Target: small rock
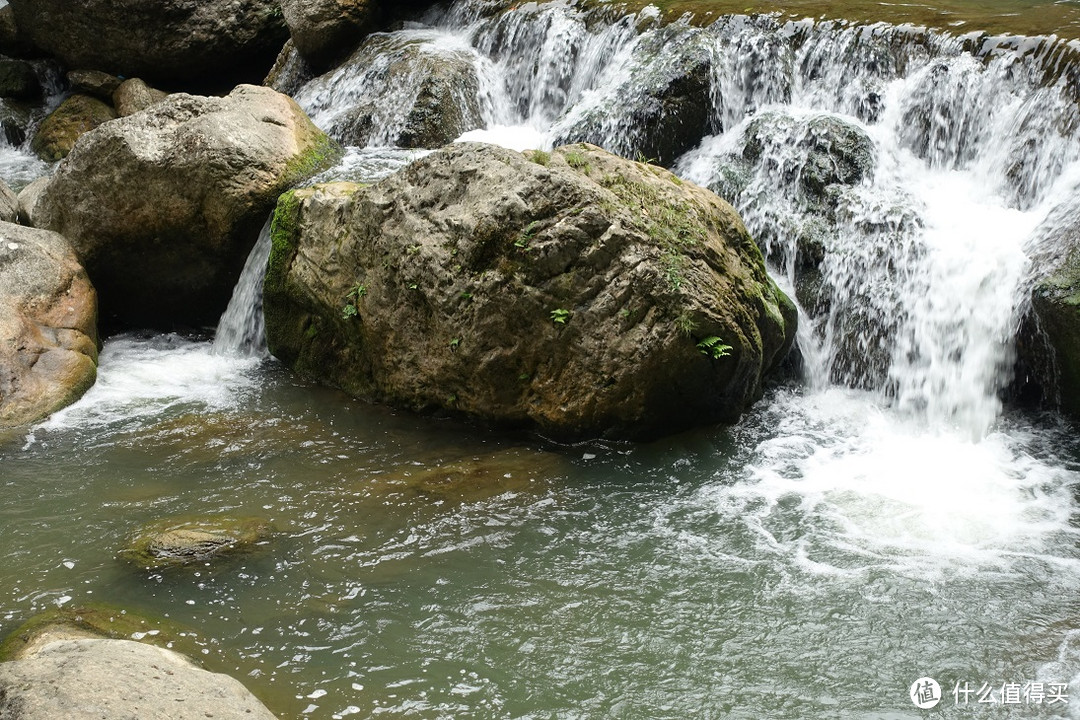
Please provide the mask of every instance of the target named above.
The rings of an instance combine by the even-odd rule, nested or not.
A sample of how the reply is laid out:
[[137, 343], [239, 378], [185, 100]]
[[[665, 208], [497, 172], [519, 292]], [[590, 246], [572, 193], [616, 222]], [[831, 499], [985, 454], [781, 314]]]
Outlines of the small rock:
[[92, 95], [100, 99], [111, 102], [113, 94], [122, 83], [122, 79], [111, 74], [100, 71], [83, 69], [69, 71], [66, 76], [72, 91], [78, 93]]
[[134, 537], [129, 547], [119, 553], [126, 560], [144, 569], [156, 569], [200, 563], [222, 556], [250, 550], [259, 543], [271, 536], [272, 528], [266, 521], [255, 518], [236, 518], [221, 516], [178, 521], [172, 520], [155, 523], [145, 527]]
[[131, 78], [123, 82], [114, 92], [112, 98], [113, 104], [120, 117], [126, 117], [151, 107], [167, 97], [167, 93], [150, 87], [143, 80], [136, 78]]

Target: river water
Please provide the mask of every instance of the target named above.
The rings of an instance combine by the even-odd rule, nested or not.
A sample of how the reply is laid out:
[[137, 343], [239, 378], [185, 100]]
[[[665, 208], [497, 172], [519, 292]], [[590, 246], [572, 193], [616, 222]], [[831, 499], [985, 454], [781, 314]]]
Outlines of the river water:
[[[1044, 72], [1057, 47], [1040, 40], [979, 40], [876, 27], [733, 17], [704, 29], [680, 26], [636, 32], [637, 21], [593, 24], [564, 4], [528, 5], [504, 19], [478, 19], [475, 6], [463, 3], [389, 38], [388, 48], [413, 43], [475, 64], [487, 129], [468, 136], [526, 147], [549, 145], [599, 110], [609, 147], [629, 148], [640, 129], [626, 98], [640, 97], [663, 64], [693, 46], [711, 57], [711, 133], [675, 163], [681, 176], [728, 192], [789, 289], [801, 283], [795, 236], [822, 218], [798, 188], [808, 160], [804, 142], [821, 117], [841, 121], [869, 138], [874, 170], [847, 191], [825, 234], [820, 280], [826, 302], [803, 313], [800, 334], [806, 378], [775, 385], [738, 426], [706, 428], [648, 444], [589, 442], [569, 446], [488, 432], [368, 405], [295, 378], [259, 351], [257, 254], [217, 339], [126, 334], [106, 341], [98, 383], [83, 400], [32, 429], [0, 438], [0, 631], [9, 631], [40, 609], [102, 602], [172, 619], [196, 631], [208, 667], [234, 673], [283, 717], [548, 718], [919, 718], [908, 691], [918, 677], [934, 677], [945, 695], [934, 714], [949, 718], [1080, 717], [1080, 452], [1073, 428], [1056, 417], [1002, 405], [1031, 261], [1079, 179], [1076, 105], [1063, 82]], [[180, 573], [143, 574], [116, 560], [116, 552], [141, 524], [158, 518], [220, 512], [267, 518], [279, 531], [270, 545], [230, 562]], [[362, 73], [341, 72], [313, 81], [296, 96], [317, 121], [388, 86]], [[376, 179], [416, 154], [371, 146], [352, 149], [338, 175]], [[769, 162], [743, 169], [737, 188], [725, 183], [751, 138], [765, 145]], [[388, 118], [409, 102], [408, 83], [383, 97]], [[1035, 702], [1039, 688], [1077, 693], [1069, 702]]]

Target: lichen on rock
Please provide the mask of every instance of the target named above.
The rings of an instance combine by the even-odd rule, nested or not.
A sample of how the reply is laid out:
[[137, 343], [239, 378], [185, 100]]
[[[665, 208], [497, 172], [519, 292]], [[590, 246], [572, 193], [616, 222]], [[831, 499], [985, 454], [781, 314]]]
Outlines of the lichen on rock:
[[[793, 340], [796, 309], [767, 275], [761, 254], [733, 209], [718, 197], [655, 166], [628, 161], [587, 144], [525, 154], [482, 144], [464, 143], [441, 149], [370, 188], [341, 182], [298, 190], [281, 198], [275, 218], [264, 303], [271, 352], [299, 372], [362, 397], [422, 411], [448, 412], [501, 426], [521, 427], [560, 437], [649, 437], [704, 423], [735, 420], [762, 392], [763, 377], [781, 361]], [[714, 354], [704, 341], [714, 339], [729, 350]]]

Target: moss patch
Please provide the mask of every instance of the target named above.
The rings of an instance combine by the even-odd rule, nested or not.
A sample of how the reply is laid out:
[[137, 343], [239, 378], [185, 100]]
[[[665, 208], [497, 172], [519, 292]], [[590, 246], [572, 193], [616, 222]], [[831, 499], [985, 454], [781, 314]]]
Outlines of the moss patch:
[[136, 640], [178, 651], [194, 659], [199, 658], [201, 646], [194, 631], [167, 619], [146, 616], [102, 603], [92, 603], [80, 607], [52, 609], [34, 616], [7, 636], [0, 644], [0, 662], [20, 659], [53, 640], [77, 637], [93, 637]]

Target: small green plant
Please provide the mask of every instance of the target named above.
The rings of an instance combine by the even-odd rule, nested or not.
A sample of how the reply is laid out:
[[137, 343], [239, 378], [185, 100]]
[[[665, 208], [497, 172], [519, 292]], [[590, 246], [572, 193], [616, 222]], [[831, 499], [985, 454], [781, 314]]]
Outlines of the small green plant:
[[411, 290], [418, 290], [418, 284], [416, 283], [412, 283], [407, 287]]
[[360, 300], [367, 295], [367, 289], [364, 284], [358, 283], [345, 296], [346, 303], [342, 312], [343, 319], [348, 319], [358, 315], [358, 308]]
[[649, 158], [639, 149], [636, 154], [636, 161], [643, 164], [650, 165], [656, 165], [658, 158]]
[[541, 150], [532, 150], [529, 156], [529, 159], [536, 164], [543, 166], [548, 166], [551, 159], [551, 155], [549, 152]]
[[590, 173], [591, 166], [584, 154], [578, 151], [568, 151], [565, 156], [565, 160], [570, 167], [578, 170], [582, 170], [586, 173]]
[[683, 334], [687, 336], [691, 336], [696, 328], [696, 324], [691, 314], [687, 311], [683, 311], [675, 320], [675, 324], [678, 330]]
[[520, 249], [527, 250], [529, 249], [531, 241], [535, 235], [537, 229], [540, 224], [539, 221], [533, 221], [524, 227], [514, 242], [514, 246]]
[[571, 316], [571, 312], [565, 309], [559, 308], [551, 311], [550, 318], [554, 324], [566, 325]]
[[462, 292], [459, 296], [461, 300], [470, 301], [473, 299], [473, 294], [470, 292]]
[[724, 344], [722, 339], [717, 336], [709, 336], [698, 342], [696, 346], [701, 353], [714, 359], [718, 359], [728, 356], [733, 348], [730, 345]]
[[459, 346], [461, 342], [461, 338], [454, 338], [449, 342], [449, 346], [452, 350], [456, 350]]

